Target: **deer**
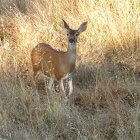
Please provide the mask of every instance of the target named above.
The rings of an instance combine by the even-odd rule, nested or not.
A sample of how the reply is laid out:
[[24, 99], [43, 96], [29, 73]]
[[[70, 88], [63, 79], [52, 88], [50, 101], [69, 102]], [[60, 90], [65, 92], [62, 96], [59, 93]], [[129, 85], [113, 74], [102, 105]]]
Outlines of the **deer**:
[[[55, 81], [55, 78], [58, 82], [59, 87], [62, 98], [66, 100], [67, 103], [68, 101], [68, 100], [73, 91], [72, 80], [72, 76], [74, 69], [75, 71], [76, 57], [76, 49], [77, 39], [79, 35], [87, 29], [88, 22], [87, 21], [81, 24], [77, 30], [70, 29], [69, 25], [62, 19], [63, 23], [64, 30], [66, 31], [68, 40], [68, 47], [67, 51], [59, 51], [53, 48], [48, 44], [44, 43], [40, 43], [32, 50], [31, 54], [31, 58], [33, 70], [33, 77], [34, 85], [36, 81], [38, 76], [42, 73], [48, 80], [49, 78], [49, 83], [48, 88], [49, 92], [51, 92], [54, 79]], [[69, 92], [67, 96], [65, 93], [65, 89], [64, 88], [63, 81], [65, 80], [68, 79]]]

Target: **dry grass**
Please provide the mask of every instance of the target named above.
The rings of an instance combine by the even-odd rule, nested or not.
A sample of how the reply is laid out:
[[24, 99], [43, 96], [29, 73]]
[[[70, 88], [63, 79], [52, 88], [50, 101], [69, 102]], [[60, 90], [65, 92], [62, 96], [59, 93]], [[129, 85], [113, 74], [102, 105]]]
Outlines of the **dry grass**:
[[[103, 0], [94, 1], [88, 0], [67, 1], [57, 0], [50, 1], [44, 0], [14, 0], [8, 1], [0, 0], [0, 58], [0, 138], [12, 140], [26, 139], [27, 140], [40, 139], [47, 140], [102, 140], [106, 139], [131, 140], [138, 140], [140, 136], [140, 78], [139, 76], [140, 68], [140, 5], [139, 0], [113, 0], [115, 1]], [[41, 76], [38, 85], [38, 89], [34, 89], [31, 85], [32, 71], [30, 56], [31, 52], [35, 45], [41, 42], [47, 42], [58, 50], [66, 50], [67, 46], [66, 35], [62, 26], [62, 18], [65, 19], [71, 28], [77, 29], [82, 22], [88, 21], [88, 29], [79, 37], [77, 47], [77, 70], [73, 77], [74, 81], [74, 92], [70, 100], [72, 102], [67, 105], [60, 100], [60, 94], [54, 90], [54, 95], [50, 96], [46, 95], [43, 78]]]

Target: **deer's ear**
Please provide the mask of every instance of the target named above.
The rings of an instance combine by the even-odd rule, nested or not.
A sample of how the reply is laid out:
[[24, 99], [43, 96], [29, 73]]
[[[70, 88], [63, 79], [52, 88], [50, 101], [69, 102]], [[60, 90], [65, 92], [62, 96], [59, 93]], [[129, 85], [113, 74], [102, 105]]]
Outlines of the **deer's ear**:
[[79, 35], [80, 33], [85, 31], [87, 28], [88, 22], [85, 22], [81, 24], [78, 30]]
[[68, 32], [70, 29], [67, 23], [62, 19], [63, 23], [63, 26], [66, 32]]

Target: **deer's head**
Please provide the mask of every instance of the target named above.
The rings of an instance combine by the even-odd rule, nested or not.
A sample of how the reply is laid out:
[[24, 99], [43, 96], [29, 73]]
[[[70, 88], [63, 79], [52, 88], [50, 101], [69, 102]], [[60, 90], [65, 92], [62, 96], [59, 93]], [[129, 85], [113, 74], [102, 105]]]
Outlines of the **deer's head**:
[[84, 32], [86, 30], [88, 22], [85, 22], [81, 24], [78, 30], [74, 30], [70, 29], [67, 23], [63, 20], [63, 25], [66, 32], [67, 33], [68, 41], [70, 44], [76, 44], [77, 43], [77, 39], [81, 32]]

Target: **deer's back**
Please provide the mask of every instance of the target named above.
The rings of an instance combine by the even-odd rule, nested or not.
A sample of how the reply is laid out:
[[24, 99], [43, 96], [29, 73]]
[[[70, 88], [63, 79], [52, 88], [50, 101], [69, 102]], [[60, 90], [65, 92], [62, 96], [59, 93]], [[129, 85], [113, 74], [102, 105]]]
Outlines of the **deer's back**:
[[52, 48], [49, 44], [41, 43], [39, 44], [32, 50], [31, 57], [33, 69], [35, 71], [39, 71], [41, 70], [46, 76], [50, 77], [54, 77], [58, 79], [62, 78], [64, 76], [68, 73], [66, 70], [67, 65], [66, 67], [65, 63], [66, 65], [66, 52], [58, 51]]

